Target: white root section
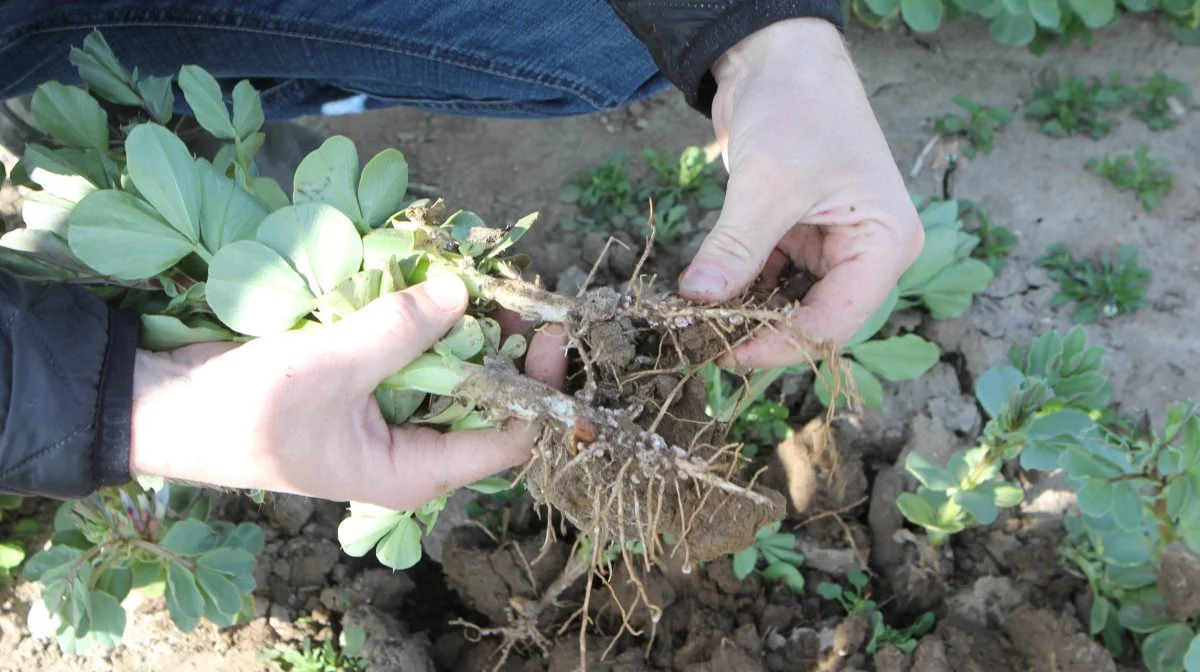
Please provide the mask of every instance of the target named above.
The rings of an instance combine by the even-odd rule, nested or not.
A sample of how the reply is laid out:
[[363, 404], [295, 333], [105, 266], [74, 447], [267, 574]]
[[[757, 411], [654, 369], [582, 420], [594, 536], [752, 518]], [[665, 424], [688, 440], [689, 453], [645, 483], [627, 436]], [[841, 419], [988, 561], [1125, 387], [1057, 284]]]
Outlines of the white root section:
[[552, 323], [566, 323], [571, 312], [579, 305], [576, 300], [539, 289], [527, 283], [516, 281], [488, 277], [481, 279], [479, 284], [480, 292], [485, 296], [495, 301], [505, 308], [517, 313], [525, 318]]

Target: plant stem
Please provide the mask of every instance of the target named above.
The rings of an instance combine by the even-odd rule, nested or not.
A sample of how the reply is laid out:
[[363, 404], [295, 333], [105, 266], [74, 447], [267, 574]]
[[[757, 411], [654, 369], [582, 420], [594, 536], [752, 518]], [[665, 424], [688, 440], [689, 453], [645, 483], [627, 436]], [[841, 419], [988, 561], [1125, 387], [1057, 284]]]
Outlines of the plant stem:
[[190, 571], [194, 568], [194, 563], [168, 551], [159, 546], [141, 539], [133, 539], [129, 541], [130, 545], [158, 556], [164, 559], [181, 565]]
[[210, 265], [213, 259], [213, 255], [204, 248], [202, 244], [198, 243], [193, 250], [197, 256], [201, 258], [205, 263], [206, 265]]

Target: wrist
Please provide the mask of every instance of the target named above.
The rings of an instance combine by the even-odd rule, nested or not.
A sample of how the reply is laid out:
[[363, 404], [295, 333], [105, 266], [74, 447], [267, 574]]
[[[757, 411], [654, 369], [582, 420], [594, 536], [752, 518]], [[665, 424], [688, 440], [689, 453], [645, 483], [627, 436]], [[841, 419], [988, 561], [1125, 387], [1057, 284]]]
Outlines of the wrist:
[[167, 412], [171, 404], [163, 400], [186, 374], [177, 363], [164, 356], [138, 349], [135, 358], [134, 367], [129, 469], [132, 476], [168, 476], [170, 472], [167, 456], [173, 449], [171, 433], [163, 431], [163, 425], [171, 423]]
[[776, 22], [751, 34], [726, 51], [713, 65], [712, 71], [719, 87], [722, 83], [742, 78], [748, 74], [781, 67], [803, 71], [819, 70], [834, 62], [849, 63], [849, 57], [842, 35], [837, 26], [822, 18], [805, 17]]

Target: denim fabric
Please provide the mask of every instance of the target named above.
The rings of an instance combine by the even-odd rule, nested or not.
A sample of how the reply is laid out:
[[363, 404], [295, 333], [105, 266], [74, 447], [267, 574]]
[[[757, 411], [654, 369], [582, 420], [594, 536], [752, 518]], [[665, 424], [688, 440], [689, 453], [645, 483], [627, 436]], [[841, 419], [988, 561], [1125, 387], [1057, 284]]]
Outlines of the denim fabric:
[[[8, 0], [0, 4], [0, 99], [23, 95], [49, 79], [78, 84], [78, 75], [66, 57], [94, 27], [100, 29], [124, 65], [155, 75], [174, 73], [183, 64], [200, 64], [229, 87], [247, 77], [261, 90], [269, 119], [320, 113], [323, 104], [365, 93], [367, 109], [403, 105], [447, 113], [522, 118], [574, 115], [618, 107], [666, 88], [667, 84], [646, 49], [603, 0], [197, 0]], [[177, 109], [185, 111], [183, 97], [177, 97]]]

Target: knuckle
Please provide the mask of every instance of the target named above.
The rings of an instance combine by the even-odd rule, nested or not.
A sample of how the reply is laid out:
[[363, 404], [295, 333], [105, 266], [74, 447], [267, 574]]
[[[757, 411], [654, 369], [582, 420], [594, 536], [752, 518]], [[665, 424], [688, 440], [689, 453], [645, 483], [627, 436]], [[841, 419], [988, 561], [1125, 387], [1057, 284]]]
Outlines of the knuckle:
[[746, 264], [754, 263], [757, 256], [757, 251], [745, 241], [752, 237], [744, 234], [741, 238], [733, 231], [717, 229], [710, 233], [704, 244], [711, 256], [717, 259], [731, 259]]

